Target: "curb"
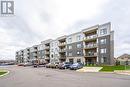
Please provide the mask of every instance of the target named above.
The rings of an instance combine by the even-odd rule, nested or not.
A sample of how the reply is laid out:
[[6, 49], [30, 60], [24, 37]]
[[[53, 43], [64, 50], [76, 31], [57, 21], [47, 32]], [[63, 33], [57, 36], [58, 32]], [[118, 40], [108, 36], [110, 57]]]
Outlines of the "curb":
[[116, 73], [114, 74], [125, 75], [130, 75], [130, 74], [126, 73]]
[[5, 74], [0, 75], [0, 77], [2, 77], [9, 74], [11, 72], [8, 70], [4, 70], [7, 71]]

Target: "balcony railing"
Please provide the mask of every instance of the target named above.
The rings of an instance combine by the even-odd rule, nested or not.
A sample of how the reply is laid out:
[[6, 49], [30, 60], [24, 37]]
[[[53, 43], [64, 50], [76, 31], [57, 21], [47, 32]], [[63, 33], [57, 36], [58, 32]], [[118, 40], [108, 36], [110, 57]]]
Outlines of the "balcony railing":
[[60, 56], [59, 59], [66, 59], [66, 56]]
[[97, 53], [86, 53], [85, 57], [96, 57], [97, 55]]
[[50, 46], [45, 46], [45, 49], [50, 49]]
[[33, 52], [37, 51], [37, 49], [34, 49]]
[[65, 52], [67, 50], [65, 49], [60, 49], [59, 52]]
[[37, 56], [37, 53], [34, 53], [33, 56]]
[[97, 44], [88, 44], [90, 45], [85, 45], [85, 47], [83, 48], [87, 49], [96, 48], [97, 46]]
[[45, 54], [50, 54], [50, 52], [46, 52], [45, 50]]
[[59, 46], [65, 46], [66, 44], [66, 42], [61, 42], [63, 43], [59, 43]]
[[85, 41], [90, 40], [96, 39], [97, 37], [97, 35], [93, 35], [85, 37], [84, 38]]
[[49, 57], [45, 57], [45, 59], [51, 59]]

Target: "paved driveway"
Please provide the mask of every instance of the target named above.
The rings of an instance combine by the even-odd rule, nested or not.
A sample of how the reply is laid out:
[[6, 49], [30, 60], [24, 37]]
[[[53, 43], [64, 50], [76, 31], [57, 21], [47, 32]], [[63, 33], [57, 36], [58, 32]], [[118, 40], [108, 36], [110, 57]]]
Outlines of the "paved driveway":
[[130, 76], [122, 75], [111, 74], [101, 73], [81, 73], [73, 71], [67, 70], [49, 69], [43, 68], [45, 67], [40, 68], [24, 67], [12, 66], [8, 66], [10, 67], [3, 67], [10, 70], [10, 74], [6, 76], [0, 78], [0, 87], [130, 87]]

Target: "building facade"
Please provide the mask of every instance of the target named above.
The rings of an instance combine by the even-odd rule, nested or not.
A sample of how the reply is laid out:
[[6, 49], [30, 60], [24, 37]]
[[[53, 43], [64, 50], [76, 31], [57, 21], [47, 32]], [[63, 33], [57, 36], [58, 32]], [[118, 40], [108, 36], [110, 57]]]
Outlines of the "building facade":
[[24, 50], [17, 51], [16, 54], [16, 59], [18, 63], [31, 61], [32, 60], [37, 58], [47, 62], [69, 62], [73, 63], [80, 62], [84, 64], [106, 64], [110, 65], [114, 63], [114, 33], [115, 32], [111, 31], [111, 22], [100, 25], [97, 25], [84, 29], [79, 32], [68, 35], [62, 36], [54, 40], [50, 39], [46, 40], [41, 42], [41, 44], [33, 46]]

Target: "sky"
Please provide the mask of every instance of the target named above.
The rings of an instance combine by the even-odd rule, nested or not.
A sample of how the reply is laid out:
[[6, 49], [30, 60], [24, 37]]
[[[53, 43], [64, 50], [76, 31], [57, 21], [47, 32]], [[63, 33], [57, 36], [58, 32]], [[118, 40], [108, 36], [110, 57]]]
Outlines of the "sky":
[[15, 59], [15, 52], [18, 50], [26, 48], [40, 43], [40, 42], [50, 38], [55, 39], [63, 35], [66, 35], [80, 31], [85, 28], [90, 27], [97, 24], [101, 24], [109, 22], [111, 22], [112, 26], [112, 30], [114, 30], [114, 38], [115, 42], [114, 47], [114, 56], [117, 57], [125, 53], [126, 53], [130, 54], [130, 31], [129, 33], [130, 27], [130, 1], [128, 0], [14, 0], [14, 4], [15, 12], [14, 16], [5, 16], [7, 17], [0, 16], [0, 59]]

